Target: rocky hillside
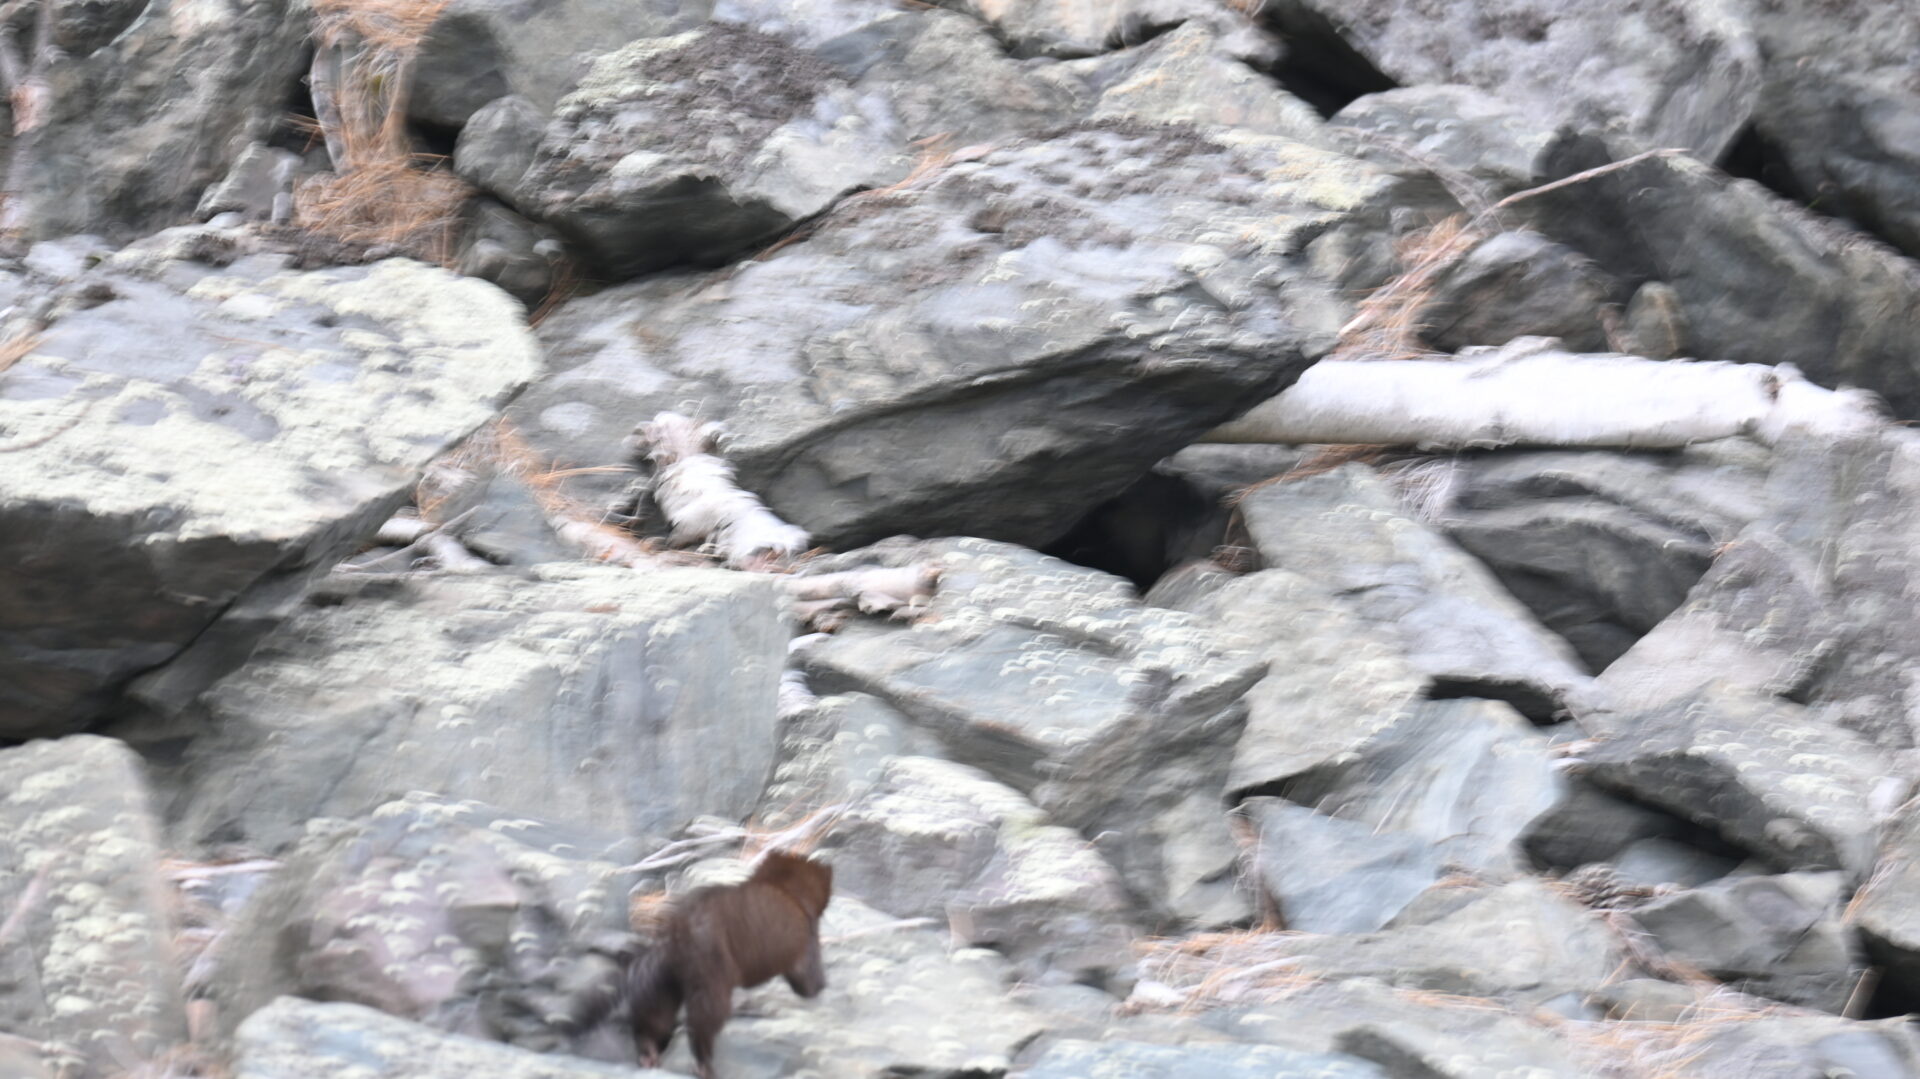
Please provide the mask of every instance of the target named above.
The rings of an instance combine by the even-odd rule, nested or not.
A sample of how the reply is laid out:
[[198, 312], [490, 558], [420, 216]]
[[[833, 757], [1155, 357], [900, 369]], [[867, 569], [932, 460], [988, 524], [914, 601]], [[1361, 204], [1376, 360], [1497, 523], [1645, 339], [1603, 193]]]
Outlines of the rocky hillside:
[[[732, 879], [763, 849], [806, 851], [833, 867], [822, 994], [803, 1000], [778, 981], [739, 995], [716, 1062], [727, 1079], [1571, 1079], [1920, 1078], [1920, 613], [1920, 17], [1892, 0], [1017, 0], [11, 0], [0, 17], [0, 1023], [3, 1079], [569, 1079], [649, 1075], [624, 1024], [576, 1021], [659, 932], [661, 901]], [[695, 1068], [677, 1037], [665, 1072]]]

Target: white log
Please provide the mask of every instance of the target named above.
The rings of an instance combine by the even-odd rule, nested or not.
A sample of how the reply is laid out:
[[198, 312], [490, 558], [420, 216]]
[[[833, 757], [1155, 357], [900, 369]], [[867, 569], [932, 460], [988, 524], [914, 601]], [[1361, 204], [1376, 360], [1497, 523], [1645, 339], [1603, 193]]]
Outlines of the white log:
[[862, 613], [907, 617], [925, 608], [933, 596], [939, 575], [938, 567], [922, 563], [899, 567], [869, 567], [832, 573], [788, 578], [785, 584], [796, 599], [802, 601], [842, 600], [851, 602]]
[[1873, 430], [1886, 422], [1876, 397], [1862, 390], [1828, 390], [1809, 382], [1792, 366], [1653, 360], [1617, 354], [1588, 355], [1539, 350], [1539, 341], [1523, 339], [1489, 355], [1468, 351], [1455, 360], [1341, 361], [1316, 363], [1291, 387], [1203, 437], [1204, 442], [1412, 445], [1428, 449], [1460, 449], [1523, 445], [1664, 450], [1743, 434], [1771, 444], [1791, 429], [1836, 434]]
[[758, 568], [793, 557], [809, 547], [808, 533], [780, 519], [755, 496], [736, 485], [732, 465], [711, 452], [720, 429], [714, 424], [696, 425], [689, 417], [665, 411], [638, 429], [637, 434], [649, 448], [648, 455], [658, 469], [652, 495], [672, 525], [674, 543], [710, 542], [729, 567]]

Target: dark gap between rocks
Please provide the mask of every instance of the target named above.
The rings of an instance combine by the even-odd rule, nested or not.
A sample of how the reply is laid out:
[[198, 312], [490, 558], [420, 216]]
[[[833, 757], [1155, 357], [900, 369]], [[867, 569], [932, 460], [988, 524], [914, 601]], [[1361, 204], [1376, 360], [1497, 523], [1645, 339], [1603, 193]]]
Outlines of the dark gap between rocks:
[[1225, 535], [1227, 511], [1179, 478], [1151, 472], [1116, 497], [1092, 509], [1042, 552], [1075, 564], [1129, 579], [1143, 595], [1167, 570], [1189, 559], [1207, 556]]
[[312, 67], [312, 50], [308, 48], [305, 60], [300, 65], [301, 74], [293, 80], [283, 93], [284, 111], [282, 117], [274, 126], [267, 139], [270, 146], [305, 155], [311, 147], [319, 145], [322, 140], [317, 130], [311, 130], [295, 123], [296, 119], [311, 121], [317, 115], [306, 74]]
[[1368, 94], [1394, 89], [1400, 85], [1352, 47], [1325, 16], [1290, 4], [1269, 14], [1264, 19], [1284, 39], [1284, 54], [1268, 73], [1278, 81], [1284, 89], [1308, 103], [1327, 119], [1353, 101]]
[[1754, 181], [1784, 198], [1817, 211], [1814, 201], [1795, 176], [1784, 154], [1777, 145], [1767, 138], [1752, 124], [1748, 124], [1718, 162], [1718, 167], [1730, 176]]
[[1428, 686], [1426, 696], [1432, 700], [1475, 698], [1506, 702], [1535, 725], [1550, 725], [1562, 719], [1560, 704], [1550, 696], [1529, 685], [1492, 679], [1456, 678], [1434, 678]]

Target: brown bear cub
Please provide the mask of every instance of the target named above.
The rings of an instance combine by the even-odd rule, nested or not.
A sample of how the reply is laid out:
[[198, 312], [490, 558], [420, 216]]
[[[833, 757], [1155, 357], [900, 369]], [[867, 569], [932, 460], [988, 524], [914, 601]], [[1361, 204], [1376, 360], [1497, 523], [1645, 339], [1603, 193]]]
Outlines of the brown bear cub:
[[[827, 985], [817, 927], [831, 895], [832, 868], [803, 856], [768, 850], [744, 882], [699, 889], [675, 900], [665, 915], [663, 932], [654, 946], [639, 954], [628, 966], [621, 988], [642, 1066], [656, 1066], [670, 1042], [677, 1017], [684, 1003], [688, 1032], [700, 1079], [712, 1079], [713, 1042], [730, 1015], [734, 989], [759, 985], [778, 975], [801, 997], [815, 997]], [[595, 1010], [604, 1015], [606, 1003]]]

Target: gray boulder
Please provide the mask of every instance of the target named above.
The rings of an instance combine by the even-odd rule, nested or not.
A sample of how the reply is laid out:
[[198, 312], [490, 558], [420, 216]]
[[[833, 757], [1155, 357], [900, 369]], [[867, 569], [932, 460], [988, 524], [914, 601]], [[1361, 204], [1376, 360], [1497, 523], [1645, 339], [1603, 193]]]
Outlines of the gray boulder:
[[1505, 705], [1494, 701], [1419, 701], [1404, 720], [1352, 750], [1349, 758], [1296, 778], [1279, 788], [1292, 802], [1258, 798], [1247, 803], [1261, 840], [1255, 866], [1289, 928], [1310, 932], [1366, 932], [1388, 925], [1420, 892], [1451, 873], [1466, 872], [1485, 879], [1511, 879], [1527, 867], [1517, 843], [1537, 818], [1555, 808], [1566, 793], [1543, 736]]
[[1283, 34], [1315, 41], [1334, 35], [1400, 86], [1463, 83], [1496, 93], [1549, 122], [1585, 130], [1615, 132], [1647, 147], [1684, 147], [1712, 160], [1732, 143], [1754, 106], [1761, 86], [1761, 52], [1739, 9], [1720, 0], [1667, 0], [1631, 9], [1602, 8], [1559, 0], [1507, 0], [1491, 8], [1456, 6], [1437, 9], [1414, 0], [1279, 0], [1261, 7], [1259, 15]]
[[1845, 881], [1838, 873], [1798, 873], [1736, 878], [1658, 898], [1634, 909], [1632, 916], [1667, 956], [1742, 991], [1837, 1013], [1846, 1007], [1866, 968], [1839, 916]]
[[1480, 563], [1413, 515], [1388, 484], [1363, 465], [1349, 464], [1326, 473], [1255, 487], [1237, 505], [1263, 561], [1313, 580], [1351, 606], [1358, 617], [1403, 651], [1408, 665], [1431, 681], [1436, 695], [1466, 695], [1506, 700], [1535, 720], [1548, 721], [1588, 679], [1566, 642], [1546, 629]]
[[1227, 581], [1197, 597], [1191, 610], [1244, 639], [1263, 643], [1269, 671], [1247, 694], [1248, 719], [1234, 751], [1227, 787], [1236, 799], [1249, 793], [1274, 790], [1287, 780], [1348, 759], [1359, 746], [1408, 717], [1426, 700], [1428, 681], [1409, 664], [1404, 654], [1327, 586], [1286, 569], [1269, 569]]
[[1200, 20], [1191, 20], [1137, 48], [1115, 53], [1085, 71], [1087, 81], [1100, 92], [1089, 114], [1096, 119], [1127, 118], [1143, 122], [1230, 126], [1239, 130], [1309, 140], [1318, 138], [1323, 122], [1315, 110], [1233, 53], [1233, 40]]
[[1591, 670], [1602, 670], [1680, 605], [1710, 563], [1714, 550], [1773, 508], [1766, 477], [1773, 457], [1757, 444], [1737, 439], [1670, 453], [1515, 451], [1459, 456], [1425, 468], [1430, 518], [1446, 535], [1489, 566], [1503, 586], [1574, 647]]
[[1559, 337], [1567, 349], [1578, 352], [1608, 352], [1608, 343], [1601, 321], [1602, 309], [1610, 300], [1609, 283], [1579, 253], [1529, 231], [1502, 232], [1478, 244], [1441, 274], [1430, 299], [1415, 310], [1422, 338], [1444, 353], [1471, 346], [1499, 346], [1521, 336]]
[[1868, 1023], [1827, 1017], [1780, 1016], [1717, 1024], [1685, 1024], [1678, 1031], [1682, 1038], [1668, 1058], [1684, 1056], [1692, 1073], [1704, 1076], [1740, 1076], [1755, 1079], [1802, 1079], [1813, 1076], [1884, 1076], [1899, 1079], [1920, 1074], [1920, 1044], [1903, 1018]]
[[198, 203], [196, 214], [202, 221], [224, 213], [236, 213], [250, 221], [285, 221], [290, 212], [293, 187], [304, 160], [290, 150], [271, 147], [257, 142], [252, 144], [238, 157], [225, 177], [207, 189]]
[[564, 249], [556, 233], [487, 198], [475, 198], [466, 206], [457, 244], [454, 266], [460, 273], [492, 283], [517, 298], [529, 311], [536, 310], [552, 288], [559, 272]]
[[364, 1005], [444, 1032], [510, 1043], [540, 1051], [564, 1050], [631, 1061], [631, 1045], [568, 1034], [557, 1022], [580, 992], [610, 974], [628, 928], [628, 892], [636, 878], [618, 868], [641, 852], [633, 840], [506, 813], [470, 800], [456, 802], [416, 793], [354, 820], [320, 821], [226, 929], [214, 951], [211, 990], [224, 1031], [239, 1026], [243, 1048], [262, 1021], [248, 1018], [285, 994]]
[[1290, 380], [1306, 360], [1329, 346], [1344, 307], [1309, 270], [1253, 252], [1291, 250], [1367, 216], [1394, 184], [1345, 158], [1281, 140], [1168, 127], [1098, 126], [994, 150], [936, 171], [898, 192], [865, 196], [826, 216], [803, 241], [714, 277], [657, 277], [566, 304], [540, 325], [556, 375], [521, 398], [514, 411], [535, 448], [564, 460], [614, 460], [633, 424], [664, 408], [694, 408], [729, 425], [725, 449], [744, 485], [826, 545], [847, 546], [894, 533], [980, 535], [1043, 546], [1166, 454]]
[[938, 741], [897, 709], [866, 693], [846, 693], [817, 698], [782, 714], [778, 758], [756, 818], [774, 827], [795, 824], [807, 814], [827, 807], [850, 804], [866, 797], [881, 781], [893, 759], [906, 756], [937, 757], [941, 753]]
[[957, 942], [990, 948], [1011, 958], [1027, 981], [1101, 982], [1131, 966], [1130, 936], [1124, 891], [1110, 866], [1074, 831], [1052, 824], [1023, 796], [971, 768], [927, 757], [897, 757], [887, 764], [873, 789], [839, 815], [821, 842], [834, 867], [836, 890], [900, 917], [925, 917], [949, 923]]
[[[1551, 238], [1579, 250], [1606, 272], [1632, 284], [1653, 278], [1673, 286], [1700, 359], [1758, 363], [1794, 363], [1823, 386], [1855, 385], [1881, 393], [1902, 417], [1920, 412], [1920, 369], [1908, 345], [1920, 331], [1920, 266], [1851, 230], [1800, 208], [1749, 181], [1733, 180], [1695, 159], [1678, 156], [1652, 159], [1516, 204], [1513, 215]], [[1607, 158], [1587, 143], [1569, 142], [1546, 170], [1551, 177], [1601, 164]], [[1618, 228], [1625, 219], [1636, 223], [1632, 231]]]
[[[55, 45], [65, 53], [45, 71], [49, 87], [43, 126], [12, 140], [7, 151], [21, 223], [30, 239], [97, 230], [122, 240], [190, 220], [205, 189], [222, 178], [250, 143], [266, 138], [281, 119], [290, 94], [307, 68], [307, 7], [280, 0], [241, 7], [193, 10], [132, 0], [62, 5], [56, 17]], [[31, 41], [31, 15], [19, 18], [21, 43]]]
[[1238, 640], [1188, 615], [1145, 607], [1123, 581], [1007, 545], [964, 539], [879, 545], [826, 565], [934, 563], [942, 575], [927, 618], [910, 628], [855, 622], [802, 656], [818, 687], [825, 691], [852, 689], [878, 696], [938, 736], [951, 759], [974, 766], [1030, 796], [1054, 819], [1091, 837], [1111, 832], [1107, 854], [1135, 894], [1168, 915], [1174, 897], [1188, 893], [1237, 851], [1220, 812], [1204, 832], [1191, 829], [1193, 796], [1221, 803], [1228, 755], [1244, 716], [1236, 701], [1261, 675], [1264, 664]]
[[1345, 105], [1329, 119], [1329, 133], [1357, 155], [1386, 167], [1405, 167], [1410, 163], [1435, 170], [1470, 191], [1497, 198], [1536, 184], [1543, 157], [1554, 143], [1557, 129], [1551, 117], [1470, 85], [1435, 84], [1400, 87], [1366, 94]]
[[415, 51], [407, 107], [411, 120], [449, 130], [458, 129], [486, 104], [503, 95], [519, 95], [545, 113], [584, 75], [593, 57], [639, 39], [669, 35], [697, 28], [714, 6], [711, 0], [542, 0], [453, 0], [441, 7]]
[[[0, 750], [0, 910], [7, 911], [0, 939], [0, 1029], [39, 1044], [18, 1047], [22, 1061], [44, 1060], [48, 1073], [76, 1079], [108, 1079], [139, 1067], [159, 1068], [186, 1043], [187, 1027], [172, 937], [169, 888], [161, 873], [162, 841], [137, 756], [120, 743], [100, 737], [75, 736]], [[0, 1063], [7, 1063], [6, 1037], [0, 1037]]]
[[1920, 108], [1920, 87], [1913, 79], [1912, 58], [1920, 49], [1920, 24], [1906, 12], [1867, 0], [1844, 0], [1814, 8], [1788, 4], [1759, 5], [1751, 17], [1767, 59], [1762, 93], [1753, 118], [1755, 133], [1784, 164], [1785, 175], [1766, 179], [1810, 201], [1819, 210], [1854, 222], [1913, 256], [1920, 256], [1920, 197], [1910, 179], [1920, 167], [1920, 137], [1916, 136], [1913, 117]]
[[719, 23], [669, 37], [642, 39], [598, 59], [580, 86], [557, 106], [531, 167], [509, 200], [565, 233], [600, 270], [617, 281], [685, 261], [710, 266], [816, 215], [853, 190], [891, 184], [907, 174], [904, 141], [881, 102], [856, 94], [839, 70], [781, 38]]
[[548, 120], [546, 113], [521, 95], [504, 95], [494, 99], [475, 111], [461, 130], [452, 154], [452, 167], [460, 178], [510, 204], [519, 196], [523, 178], [532, 165]]
[[787, 637], [773, 581], [767, 577], [694, 570], [633, 571], [607, 566], [549, 565], [521, 578], [502, 576], [420, 578], [385, 596], [301, 611], [261, 644], [251, 663], [210, 690], [190, 714], [205, 730], [189, 750], [190, 794], [182, 811], [181, 834], [199, 843], [245, 840], [271, 849], [295, 839], [309, 817], [356, 815], [414, 789], [480, 799], [512, 812], [638, 836], [665, 836], [701, 813], [739, 819], [755, 806], [774, 757], [776, 692]]
[[526, 1050], [479, 1039], [448, 1034], [354, 1003], [320, 1003], [286, 996], [255, 1013], [236, 1033], [233, 1072], [235, 1079], [320, 1079], [351, 1074], [376, 1079], [467, 1079], [476, 1076], [499, 1079], [668, 1079], [671, 1073], [655, 1069], [643, 1070]]
[[1123, 1075], [1133, 1079], [1312, 1079], [1389, 1079], [1393, 1073], [1356, 1057], [1327, 1053], [1311, 1053], [1278, 1047], [1217, 1042], [1177, 1045], [1110, 1040], [1097, 1042], [1065, 1038], [1051, 1043], [1035, 1061], [1008, 1074], [1011, 1079], [1080, 1079], [1094, 1076]]
[[402, 259], [314, 273], [286, 272], [281, 255], [246, 256], [244, 236], [212, 229], [183, 229], [124, 250], [37, 300], [48, 322], [31, 350], [0, 379], [0, 564], [0, 729], [0, 736], [17, 738], [73, 730], [99, 717], [125, 682], [194, 643], [216, 671], [239, 660], [271, 619], [265, 612], [361, 543], [403, 502], [430, 460], [480, 425], [540, 367], [517, 305], [498, 289]]
[[1091, 3], [1086, 0], [1033, 0], [1029, 3], [1007, 4], [992, 0], [940, 0], [944, 6], [967, 13], [987, 23], [1015, 57], [1073, 57], [1088, 56], [1138, 43], [1173, 25], [1209, 22], [1224, 29], [1232, 26], [1239, 17], [1230, 7], [1201, 0], [1121, 0], [1111, 3]]

